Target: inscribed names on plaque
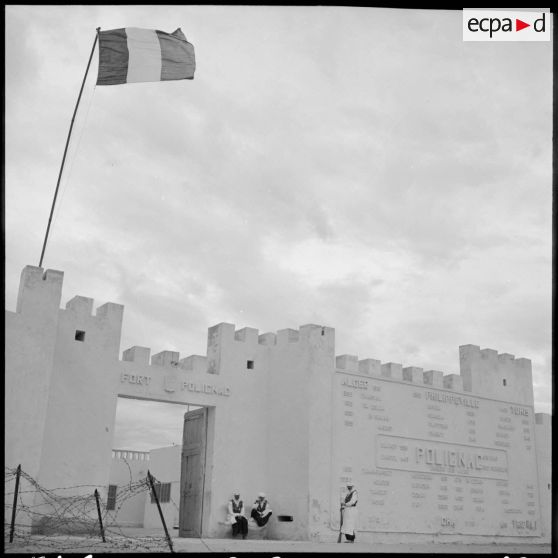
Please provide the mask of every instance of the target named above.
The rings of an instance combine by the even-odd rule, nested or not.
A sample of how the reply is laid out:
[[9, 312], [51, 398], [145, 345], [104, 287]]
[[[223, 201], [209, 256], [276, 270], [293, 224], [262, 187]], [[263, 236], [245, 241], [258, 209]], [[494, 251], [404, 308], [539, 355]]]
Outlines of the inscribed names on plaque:
[[[534, 434], [534, 415], [532, 407], [490, 399], [467, 393], [434, 388], [427, 385], [338, 371], [334, 376], [333, 433], [333, 474], [331, 484], [331, 510], [337, 510], [348, 480], [355, 482], [359, 495], [359, 530], [377, 532], [444, 533], [502, 536], [536, 536], [540, 534], [540, 524]], [[331, 525], [338, 525], [338, 514], [334, 511], [331, 516]]]

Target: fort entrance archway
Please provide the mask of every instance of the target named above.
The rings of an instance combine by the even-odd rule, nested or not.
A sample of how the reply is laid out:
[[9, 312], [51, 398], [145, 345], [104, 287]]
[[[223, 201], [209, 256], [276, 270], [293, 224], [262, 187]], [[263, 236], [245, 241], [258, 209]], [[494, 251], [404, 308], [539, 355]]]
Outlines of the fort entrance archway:
[[[208, 413], [205, 409], [188, 404], [164, 402], [126, 397], [118, 397], [113, 446], [113, 457], [109, 487], [112, 500], [134, 482], [146, 479], [148, 469], [155, 479], [160, 501], [160, 506], [168, 528], [179, 529], [179, 536], [200, 536], [201, 531], [207, 432], [207, 419]], [[109, 523], [119, 526], [142, 526], [148, 529], [160, 527], [161, 523], [154, 499], [139, 492], [132, 502], [126, 502], [122, 505], [110, 504], [114, 512], [109, 519]], [[195, 420], [201, 415], [204, 420]]]

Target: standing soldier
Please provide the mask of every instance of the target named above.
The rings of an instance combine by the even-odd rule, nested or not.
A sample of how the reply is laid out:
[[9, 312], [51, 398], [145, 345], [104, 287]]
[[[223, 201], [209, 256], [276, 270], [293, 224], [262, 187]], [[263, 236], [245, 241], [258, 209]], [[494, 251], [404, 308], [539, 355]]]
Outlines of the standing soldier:
[[341, 533], [345, 534], [346, 542], [354, 543], [356, 535], [356, 525], [358, 514], [356, 506], [358, 501], [358, 494], [352, 481], [348, 481], [347, 486], [348, 492], [341, 505], [343, 512], [343, 519]]

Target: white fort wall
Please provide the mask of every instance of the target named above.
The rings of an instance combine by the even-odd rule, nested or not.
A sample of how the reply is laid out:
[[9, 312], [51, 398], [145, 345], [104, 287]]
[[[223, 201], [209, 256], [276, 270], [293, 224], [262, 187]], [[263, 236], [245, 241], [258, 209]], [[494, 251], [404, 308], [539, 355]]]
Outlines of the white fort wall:
[[[536, 424], [531, 393], [525, 388], [531, 376], [530, 363], [524, 359], [514, 360], [511, 355], [498, 355], [492, 350], [480, 351], [477, 346], [461, 347], [461, 361], [468, 366], [471, 356], [485, 355], [495, 363], [494, 371], [503, 387], [510, 387], [511, 398], [505, 399], [497, 381], [493, 382], [493, 390], [483, 389], [482, 395], [461, 390], [462, 375], [443, 376], [441, 372], [402, 367], [392, 363], [382, 365], [377, 361], [357, 361], [356, 357], [337, 357], [334, 436], [340, 443], [335, 447], [333, 460], [337, 485], [332, 486], [332, 500], [337, 499], [348, 477], [361, 488], [359, 505], [361, 540], [384, 540], [391, 533], [415, 540], [418, 534], [423, 539], [463, 540], [465, 536], [472, 541], [495, 540], [511, 542], [517, 538], [549, 539], [548, 527], [545, 523], [546, 509], [541, 514], [536, 444]], [[551, 490], [545, 484], [544, 493], [548, 499]], [[544, 470], [551, 471], [549, 459]]]
[[[6, 314], [6, 465], [14, 468], [19, 463], [46, 488], [97, 485], [105, 501], [110, 475], [112, 442], [117, 396], [207, 407], [208, 419], [207, 444], [204, 474], [202, 534], [211, 537], [229, 536], [230, 527], [224, 524], [227, 501], [236, 488], [250, 507], [258, 491], [266, 491], [275, 514], [267, 532], [274, 538], [336, 540], [342, 484], [350, 477], [359, 488], [359, 539], [374, 541], [428, 540], [503, 541], [542, 541], [550, 538], [550, 416], [534, 413], [530, 361], [468, 344], [460, 348], [461, 375], [448, 374], [346, 355], [335, 358], [335, 329], [312, 324], [262, 335], [254, 328], [235, 329], [233, 324], [219, 324], [208, 329], [207, 354], [181, 358], [178, 352], [164, 350], [152, 356], [149, 347], [132, 347], [119, 354], [123, 307], [109, 302], [93, 312], [93, 300], [77, 296], [60, 309], [63, 273], [29, 266], [23, 270], [17, 310]], [[293, 516], [293, 522], [277, 522], [277, 515]]]
[[[164, 516], [168, 529], [171, 534], [175, 534], [178, 532], [170, 530], [178, 528], [180, 493], [181, 445], [158, 448], [150, 451], [149, 469], [152, 475], [161, 483], [170, 483], [170, 502], [160, 502], [161, 510]], [[143, 527], [153, 529], [161, 528], [161, 522], [156, 503], [151, 501], [150, 495], [144, 495], [143, 518]]]
[[[5, 465], [14, 468], [21, 464], [25, 471], [37, 480], [39, 475], [46, 417], [52, 372], [57, 331], [57, 320], [62, 288], [63, 274], [57, 271], [26, 268], [22, 273], [16, 309], [16, 313], [7, 311], [5, 317]], [[21, 493], [22, 505], [33, 506], [33, 493]], [[11, 520], [11, 509], [5, 506], [5, 524]], [[6, 491], [14, 488], [6, 486]], [[5, 497], [6, 503], [12, 499]]]
[[[121, 450], [113, 450], [109, 480], [108, 484], [116, 486], [116, 495], [113, 510], [108, 513], [104, 523], [109, 526], [144, 527], [144, 513], [146, 506], [146, 491], [138, 491], [130, 496], [126, 492], [130, 486], [145, 480], [147, 475], [147, 470], [152, 468], [149, 452], [144, 452]], [[121, 497], [123, 492], [125, 497]]]

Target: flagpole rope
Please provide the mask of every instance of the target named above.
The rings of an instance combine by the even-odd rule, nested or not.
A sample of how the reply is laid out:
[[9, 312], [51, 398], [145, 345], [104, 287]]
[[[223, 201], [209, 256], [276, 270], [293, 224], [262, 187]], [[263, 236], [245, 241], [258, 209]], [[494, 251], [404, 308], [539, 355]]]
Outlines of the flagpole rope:
[[100, 26], [96, 31], [95, 38], [80, 90], [72, 118], [67, 138], [61, 165], [59, 173], [53, 201], [51, 208], [46, 231], [40, 258], [39, 267], [42, 267], [43, 260], [50, 229], [55, 205], [65, 161], [66, 159], [68, 148], [76, 114], [78, 109], [83, 90], [93, 55], [100, 31]]
[[96, 85], [95, 83], [93, 91], [89, 99], [82, 128], [78, 136], [78, 140], [72, 153], [70, 153], [69, 160], [69, 169], [67, 173], [63, 178], [61, 184], [62, 185], [58, 204], [55, 210], [52, 222], [53, 226], [56, 222], [61, 208], [63, 204], [65, 194], [68, 190], [68, 186], [71, 180], [75, 162], [78, 154], [89, 117], [90, 111], [93, 101], [94, 94], [96, 90]]

